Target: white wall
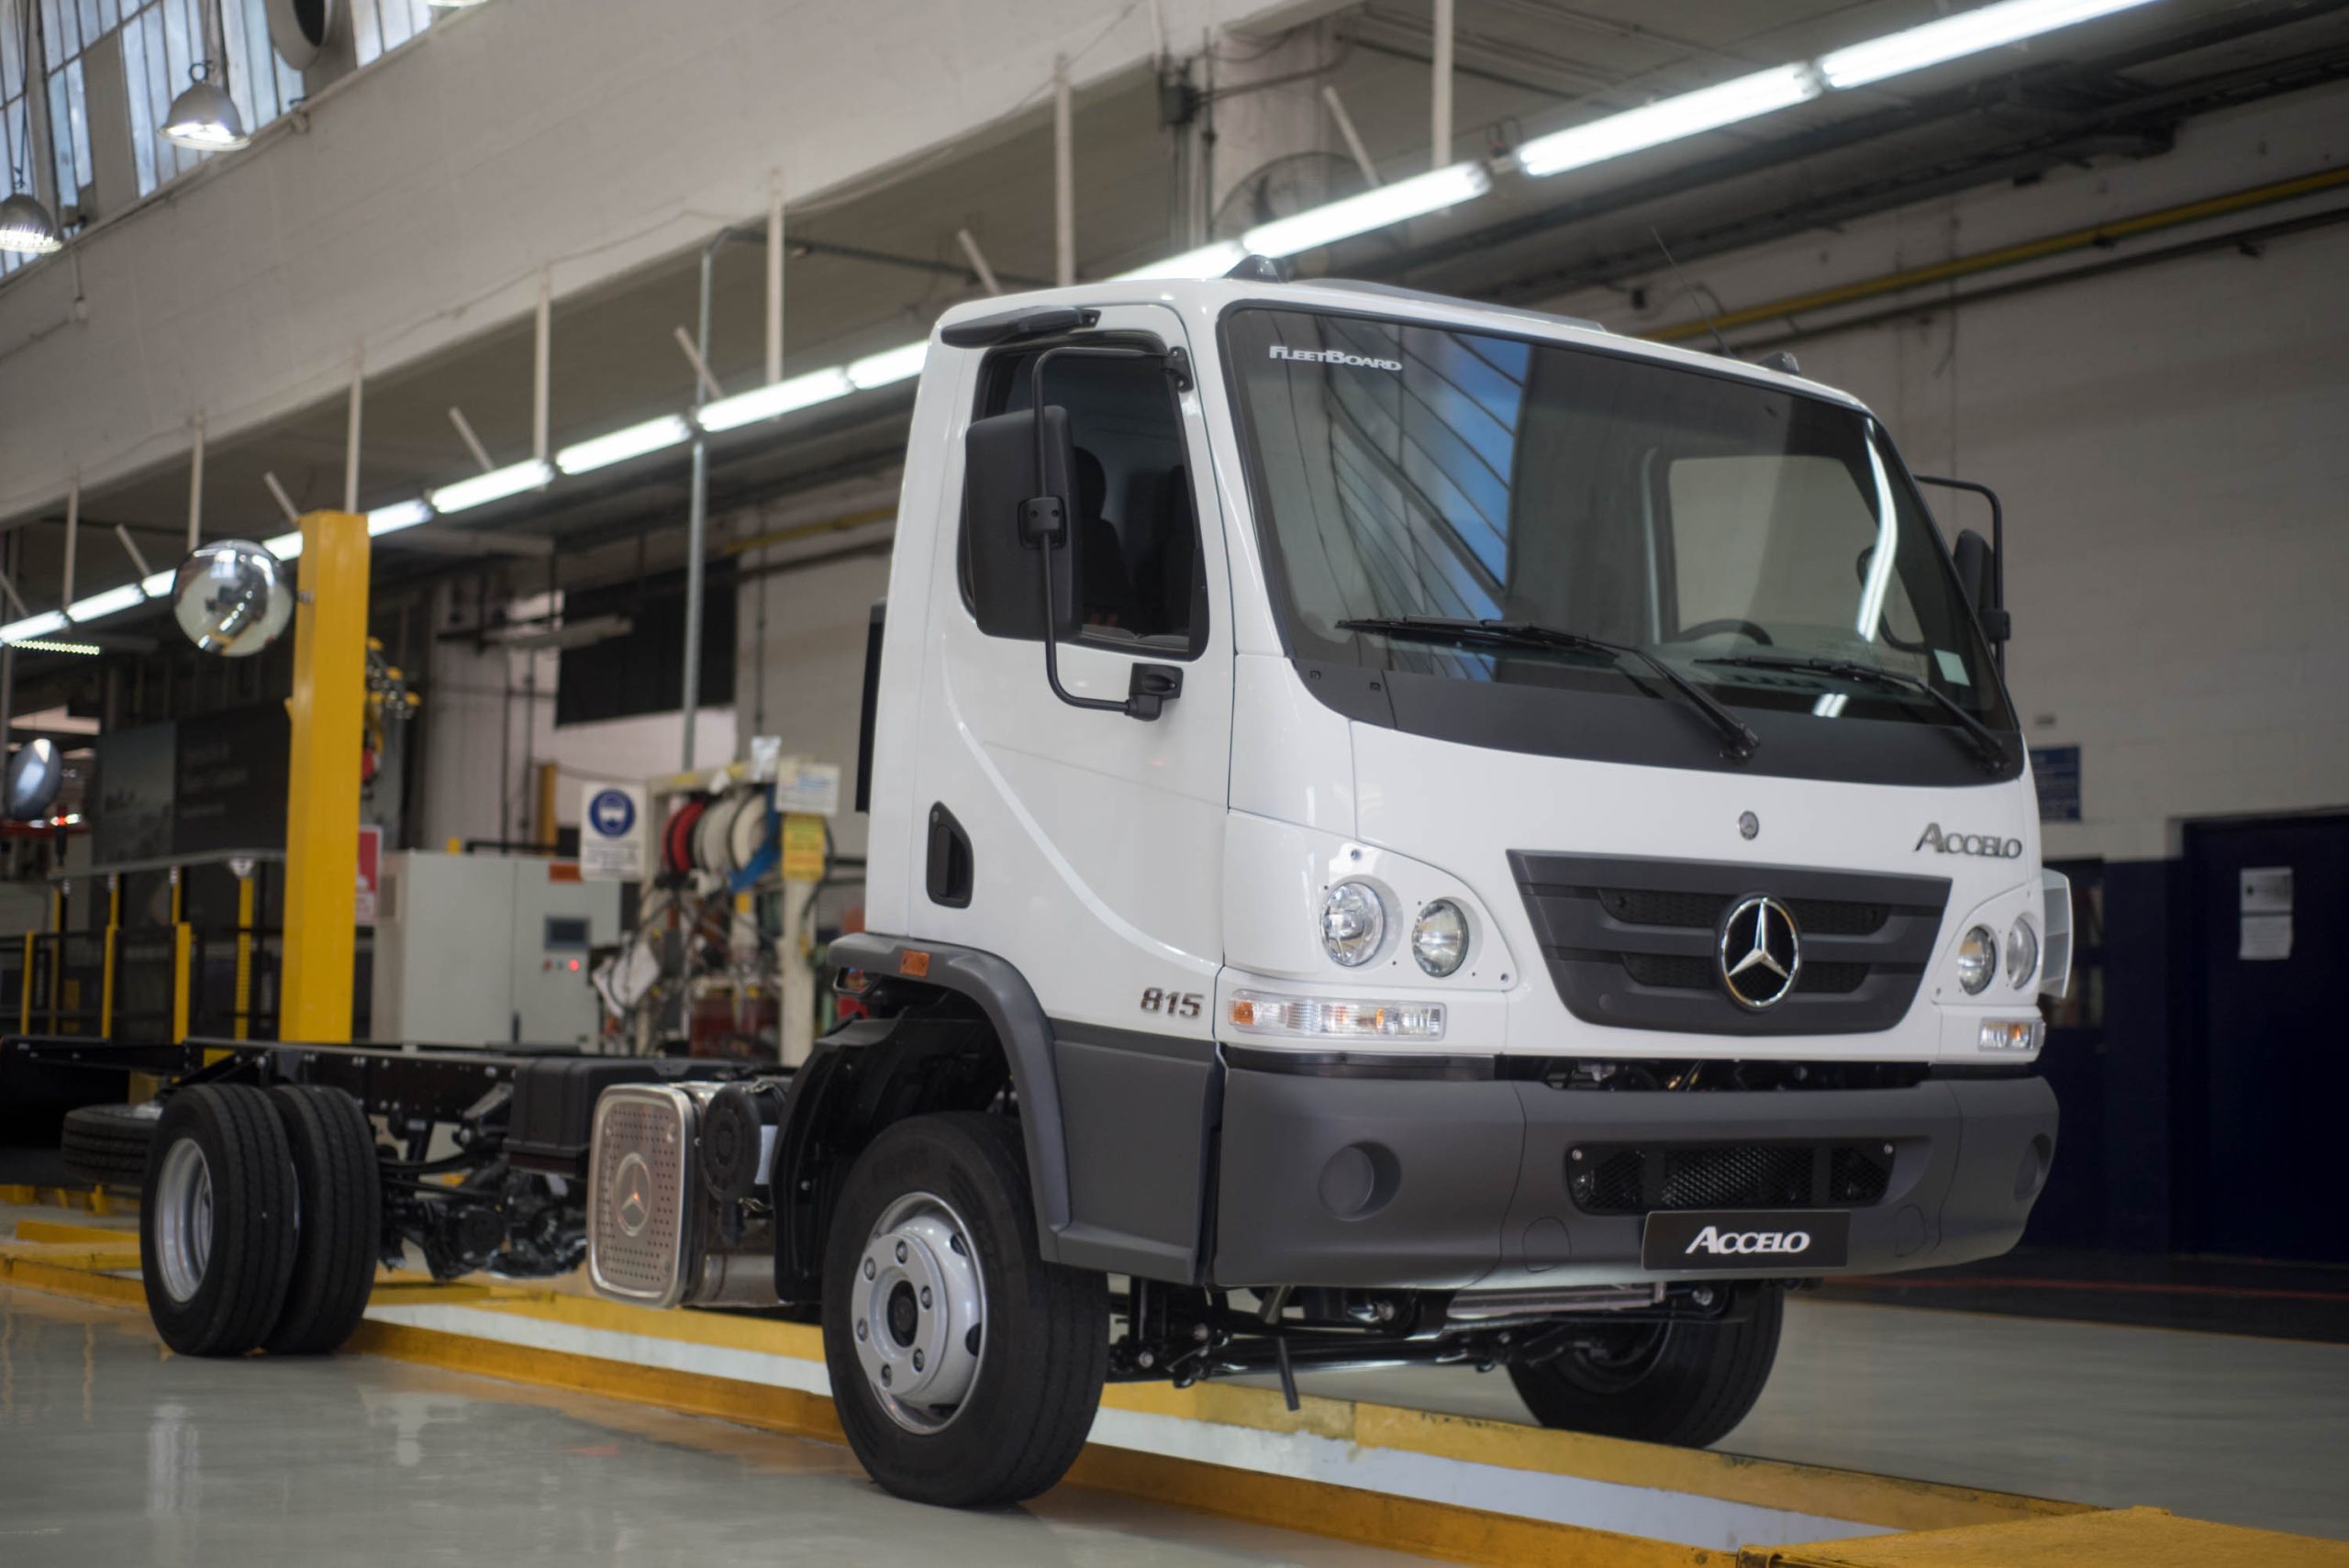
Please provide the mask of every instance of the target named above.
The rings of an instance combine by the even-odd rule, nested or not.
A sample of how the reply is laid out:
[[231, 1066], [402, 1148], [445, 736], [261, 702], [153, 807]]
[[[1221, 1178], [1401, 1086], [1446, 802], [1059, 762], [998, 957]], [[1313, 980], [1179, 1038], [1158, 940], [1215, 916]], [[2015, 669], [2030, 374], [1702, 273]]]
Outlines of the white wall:
[[[504, 836], [518, 840], [533, 837], [537, 805], [536, 766], [552, 761], [562, 772], [555, 801], [558, 826], [577, 826], [582, 781], [638, 781], [677, 771], [682, 759], [683, 724], [677, 712], [659, 713], [559, 728], [554, 724], [558, 653], [477, 650], [470, 642], [433, 641], [422, 712], [424, 775], [415, 843], [437, 850], [449, 840], [495, 840], [501, 836], [501, 787], [505, 797]], [[736, 756], [735, 711], [723, 707], [700, 710], [696, 728], [696, 766], [720, 765]], [[442, 588], [436, 603], [435, 625], [445, 628], [471, 614], [470, 589]], [[514, 603], [515, 615], [543, 614], [544, 599], [537, 596]]]
[[417, 41], [318, 95], [298, 133], [289, 122], [94, 230], [67, 256], [22, 272], [0, 289], [0, 518], [56, 499], [74, 472], [93, 484], [184, 450], [199, 409], [216, 439], [287, 412], [347, 385], [359, 348], [373, 375], [519, 317], [534, 305], [539, 270], [551, 266], [558, 298], [687, 247], [722, 225], [763, 214], [778, 173], [796, 201], [840, 189], [927, 150], [957, 142], [1046, 101], [1054, 54], [1070, 53], [1079, 84], [1103, 80], [1150, 58], [1155, 14], [1179, 39], [1276, 8], [1263, 0], [1157, 0], [1133, 6], [1074, 0], [976, 5], [922, 0], [501, 0], [443, 17]]
[[[2349, 806], [2349, 638], [2342, 635], [2349, 560], [2349, 226], [2275, 240], [2255, 260], [2229, 250], [1801, 342], [1803, 373], [1855, 393], [1881, 414], [1912, 469], [1987, 482], [2008, 504], [2008, 598], [2017, 624], [2009, 676], [2031, 744], [2081, 746], [2085, 821], [2047, 828], [2049, 855], [2140, 858], [2173, 852], [2176, 824], [2192, 817]], [[2029, 188], [1997, 187], [1687, 268], [1729, 310], [2310, 172], [2349, 162], [2349, 92], [2329, 91], [2188, 125], [2175, 153], [2144, 163], [2059, 172]], [[2039, 270], [2073, 267], [2337, 203], [2339, 192], [2065, 257]], [[1594, 292], [1554, 303], [1626, 331], [1642, 328], [1619, 293]], [[1961, 498], [1929, 495], [1948, 530], [1982, 524]], [[1678, 292], [1661, 277], [1652, 292], [1664, 302]], [[2024, 274], [2000, 272], [1958, 289]]]

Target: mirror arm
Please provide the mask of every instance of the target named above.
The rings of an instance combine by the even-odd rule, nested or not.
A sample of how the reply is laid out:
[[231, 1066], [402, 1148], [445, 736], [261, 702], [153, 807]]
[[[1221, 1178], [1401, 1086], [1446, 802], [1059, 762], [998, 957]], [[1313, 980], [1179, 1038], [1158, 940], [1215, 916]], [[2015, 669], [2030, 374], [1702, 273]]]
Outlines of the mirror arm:
[[[1141, 664], [1134, 666], [1128, 696], [1122, 700], [1080, 696], [1068, 691], [1062, 683], [1057, 663], [1057, 607], [1052, 592], [1052, 550], [1068, 547], [1073, 525], [1068, 499], [1049, 494], [1033, 496], [1022, 504], [1019, 523], [1022, 545], [1038, 550], [1045, 611], [1042, 639], [1048, 686], [1060, 701], [1074, 707], [1121, 713], [1137, 720], [1152, 721], [1161, 717], [1164, 703], [1181, 694], [1181, 671], [1169, 666]], [[1030, 407], [1035, 432], [1035, 473], [1040, 489], [1049, 482], [1042, 374], [1047, 361], [1058, 357], [1162, 359], [1175, 367], [1170, 356], [1134, 347], [1105, 345], [1062, 345], [1039, 353], [1031, 364]], [[1187, 379], [1189, 364], [1185, 357], [1174, 373]]]

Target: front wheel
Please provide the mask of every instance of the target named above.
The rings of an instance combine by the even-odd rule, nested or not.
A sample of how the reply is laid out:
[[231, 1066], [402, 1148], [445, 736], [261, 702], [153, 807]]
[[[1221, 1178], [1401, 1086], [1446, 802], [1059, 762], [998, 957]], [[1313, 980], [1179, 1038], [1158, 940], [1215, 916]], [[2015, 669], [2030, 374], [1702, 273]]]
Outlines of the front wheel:
[[1755, 1405], [1774, 1364], [1782, 1326], [1784, 1287], [1762, 1284], [1742, 1287], [1744, 1297], [1720, 1321], [1577, 1326], [1558, 1353], [1542, 1361], [1510, 1363], [1508, 1373], [1520, 1396], [1542, 1426], [1687, 1447], [1706, 1447], [1729, 1434]]
[[886, 1129], [854, 1162], [834, 1211], [826, 1250], [822, 1317], [827, 1362], [839, 1416], [852, 1451], [880, 1485], [907, 1499], [949, 1507], [996, 1506], [1030, 1498], [1057, 1483], [1081, 1451], [1097, 1410], [1107, 1367], [1108, 1305], [1104, 1276], [1041, 1261], [1018, 1125], [999, 1116], [957, 1113], [915, 1117]]

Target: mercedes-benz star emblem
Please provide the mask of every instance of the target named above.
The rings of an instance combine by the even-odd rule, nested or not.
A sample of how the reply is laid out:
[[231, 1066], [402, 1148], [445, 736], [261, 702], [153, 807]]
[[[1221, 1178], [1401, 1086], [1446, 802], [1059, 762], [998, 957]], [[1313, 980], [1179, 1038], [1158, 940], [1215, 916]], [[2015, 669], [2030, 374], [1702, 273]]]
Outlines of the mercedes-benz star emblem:
[[622, 1230], [631, 1237], [641, 1235], [651, 1218], [650, 1197], [651, 1180], [648, 1163], [640, 1153], [630, 1152], [622, 1161], [617, 1173], [615, 1205], [616, 1217]]
[[1787, 906], [1772, 897], [1756, 895], [1739, 900], [1723, 922], [1720, 933], [1720, 976], [1725, 991], [1741, 1006], [1758, 1012], [1777, 1005], [1794, 989], [1801, 966], [1799, 930]]

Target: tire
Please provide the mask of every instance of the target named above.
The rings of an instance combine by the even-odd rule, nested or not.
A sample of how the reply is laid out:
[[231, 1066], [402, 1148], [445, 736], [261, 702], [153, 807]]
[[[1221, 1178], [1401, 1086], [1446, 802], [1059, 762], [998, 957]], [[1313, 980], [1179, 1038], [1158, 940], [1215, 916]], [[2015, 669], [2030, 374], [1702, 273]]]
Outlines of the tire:
[[151, 1317], [163, 1341], [178, 1353], [201, 1356], [239, 1355], [256, 1348], [278, 1318], [294, 1262], [295, 1187], [290, 1151], [280, 1118], [268, 1095], [257, 1088], [233, 1084], [202, 1084], [180, 1090], [169, 1098], [159, 1120], [141, 1195], [142, 1275]]
[[1731, 1319], [1709, 1323], [1629, 1324], [1593, 1330], [1592, 1338], [1545, 1362], [1508, 1367], [1514, 1386], [1541, 1426], [1679, 1446], [1705, 1447], [1730, 1434], [1757, 1401], [1776, 1360], [1783, 1319], [1783, 1286], [1764, 1284], [1744, 1287], [1744, 1302], [1733, 1305]]
[[153, 1101], [137, 1105], [102, 1105], [77, 1108], [65, 1113], [61, 1132], [61, 1157], [68, 1174], [93, 1185], [136, 1186], [143, 1182], [150, 1148], [154, 1139], [162, 1106]]
[[293, 1162], [297, 1197], [293, 1260], [282, 1309], [261, 1344], [272, 1355], [324, 1354], [346, 1343], [362, 1318], [372, 1288], [380, 1242], [381, 1195], [373, 1130], [357, 1101], [338, 1088], [283, 1084], [268, 1091], [268, 1097], [282, 1124]]
[[[1034, 1496], [1058, 1483], [1085, 1446], [1108, 1369], [1108, 1307], [1105, 1276], [1041, 1260], [1019, 1126], [1006, 1118], [960, 1112], [913, 1118], [886, 1128], [852, 1165], [832, 1215], [825, 1258], [823, 1325], [827, 1362], [838, 1412], [851, 1447], [876, 1483], [900, 1497], [943, 1507], [1002, 1506]], [[909, 1391], [947, 1395], [940, 1401], [897, 1396]]]

